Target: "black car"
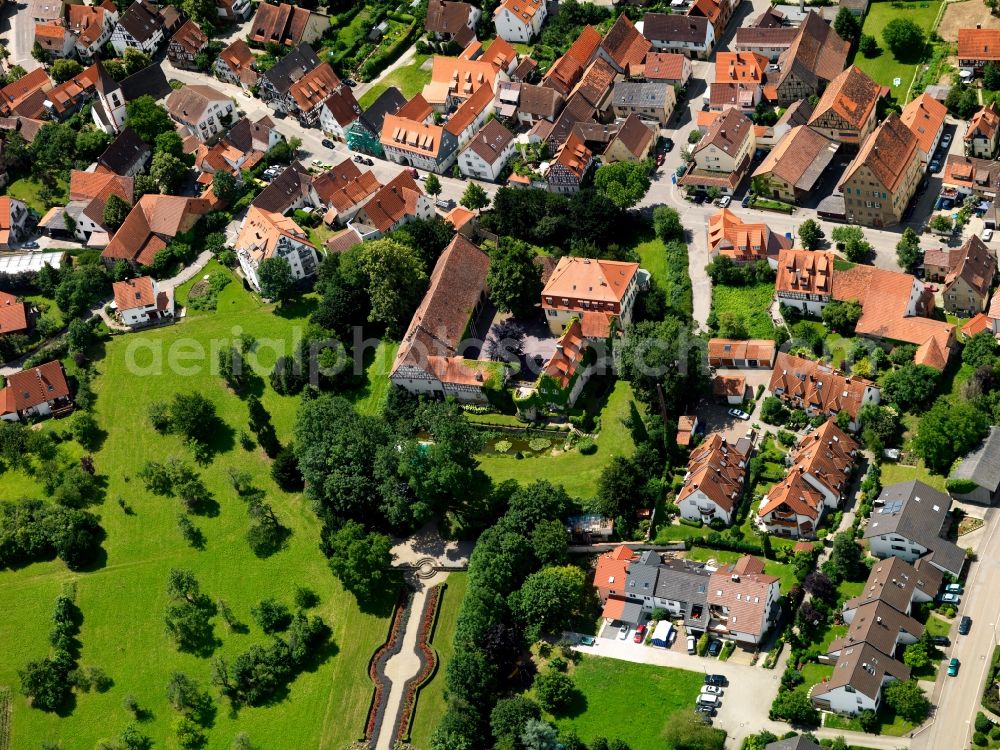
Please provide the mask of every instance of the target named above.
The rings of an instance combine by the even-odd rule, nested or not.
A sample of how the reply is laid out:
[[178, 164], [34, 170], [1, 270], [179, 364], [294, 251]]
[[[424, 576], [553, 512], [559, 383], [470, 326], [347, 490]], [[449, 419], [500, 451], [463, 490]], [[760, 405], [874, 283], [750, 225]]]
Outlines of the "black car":
[[345, 78], [344, 80], [343, 78], [343, 83], [352, 88], [356, 86], [357, 85], [355, 81], [354, 80], [349, 78]]
[[960, 621], [958, 632], [962, 635], [966, 635], [970, 632], [971, 628], [972, 622], [971, 618], [967, 616], [963, 616]]
[[323, 139], [321, 142], [324, 147], [330, 149], [334, 149], [335, 145], [331, 140], [327, 139]]
[[707, 717], [712, 717], [716, 715], [716, 709], [711, 706], [703, 705], [697, 705], [696, 708], [697, 713], [701, 714]]
[[354, 156], [353, 161], [357, 163], [363, 164], [366, 162], [365, 161], [364, 157], [359, 154]]
[[950, 639], [946, 636], [932, 636], [931, 640], [934, 645], [937, 646], [947, 647], [951, 645]]
[[704, 684], [719, 687], [728, 687], [728, 680], [724, 675], [718, 674], [706, 674], [704, 678]]
[[710, 641], [707, 651], [709, 655], [713, 657], [718, 656], [721, 651], [722, 646], [722, 642], [720, 640], [714, 639]]
[[663, 151], [668, 152], [672, 151], [675, 145], [673, 140], [669, 138], [665, 138], [663, 145]]

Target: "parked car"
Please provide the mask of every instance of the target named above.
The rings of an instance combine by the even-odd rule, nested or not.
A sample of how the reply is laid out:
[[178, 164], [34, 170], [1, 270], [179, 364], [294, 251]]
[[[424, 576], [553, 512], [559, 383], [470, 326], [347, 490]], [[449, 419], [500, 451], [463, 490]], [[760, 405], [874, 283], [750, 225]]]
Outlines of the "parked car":
[[706, 674], [704, 678], [704, 684], [719, 687], [724, 687], [728, 686], [728, 680], [724, 675], [718, 674]]
[[352, 88], [356, 86], [357, 85], [355, 81], [353, 79], [349, 78], [345, 78], [344, 80], [343, 78], [343, 83]]
[[962, 635], [966, 635], [970, 632], [972, 623], [972, 619], [967, 616], [963, 616], [960, 621], [958, 632]]
[[708, 706], [713, 708], [717, 708], [720, 702], [718, 695], [702, 693], [698, 695], [697, 704], [699, 706]]
[[622, 624], [619, 630], [618, 637], [619, 640], [626, 640], [629, 634], [630, 630], [630, 626], [626, 623], [622, 623]]
[[960, 666], [960, 660], [956, 657], [954, 657], [950, 660], [947, 671], [948, 676], [953, 677], [957, 676]]
[[696, 640], [694, 636], [689, 634], [687, 637], [687, 646], [688, 654], [692, 655], [696, 653]]
[[663, 150], [666, 154], [672, 151], [675, 145], [673, 140], [669, 138], [665, 138], [663, 145]]
[[741, 202], [741, 207], [746, 209], [749, 205], [751, 199], [751, 195], [748, 193], [749, 194], [745, 195]]
[[358, 154], [353, 157], [353, 160], [355, 163], [364, 164], [364, 158], [362, 155]]
[[704, 685], [699, 692], [702, 694], [708, 694], [712, 695], [721, 696], [723, 692], [722, 688], [712, 685]]
[[951, 133], [945, 133], [942, 137], [941, 142], [941, 146], [943, 149], [947, 149], [951, 143], [952, 137]]
[[435, 199], [435, 205], [439, 208], [445, 210], [449, 210], [455, 207], [455, 201], [452, 199]]
[[585, 646], [593, 646], [596, 644], [596, 640], [593, 636], [581, 636], [580, 641], [580, 645]]
[[950, 639], [946, 636], [931, 636], [932, 644], [936, 646], [947, 647], [951, 645]]
[[408, 169], [409, 174], [415, 179], [420, 179], [420, 175], [416, 169], [412, 167]]
[[23, 244], [23, 247], [27, 249], [39, 249], [39, 244], [35, 241], [28, 241]]
[[960, 602], [960, 598], [957, 594], [951, 593], [943, 593], [940, 597], [940, 599], [943, 603], [956, 604], [956, 605]]
[[700, 705], [700, 704], [696, 706], [696, 712], [706, 717], [714, 717], [716, 714], [716, 710], [714, 707], [706, 705]]
[[708, 654], [713, 657], [717, 657], [721, 651], [722, 647], [722, 643], [719, 639], [714, 639], [710, 641], [708, 648]]
[[982, 237], [981, 237], [984, 242], [988, 242], [992, 240], [993, 234], [993, 230], [988, 228], [983, 230]]
[[731, 196], [722, 196], [718, 202], [718, 206], [721, 208], [726, 208], [730, 205], [732, 200]]
[[939, 160], [935, 159], [931, 161], [929, 168], [932, 173], [936, 173], [940, 171], [941, 165]]
[[333, 149], [336, 147], [335, 146], [334, 142], [329, 139], [323, 139], [321, 142], [324, 147], [329, 149]]
[[750, 420], [750, 415], [743, 411], [735, 408], [727, 410], [729, 415], [738, 419], [745, 420]]
[[964, 588], [962, 584], [958, 583], [952, 583], [945, 586], [945, 591], [952, 593], [960, 594], [964, 593]]
[[636, 629], [633, 639], [635, 643], [643, 643], [647, 630], [647, 625], [639, 625]]
[[322, 166], [322, 164], [321, 160], [317, 159], [313, 159], [311, 162], [312, 165], [318, 167]]

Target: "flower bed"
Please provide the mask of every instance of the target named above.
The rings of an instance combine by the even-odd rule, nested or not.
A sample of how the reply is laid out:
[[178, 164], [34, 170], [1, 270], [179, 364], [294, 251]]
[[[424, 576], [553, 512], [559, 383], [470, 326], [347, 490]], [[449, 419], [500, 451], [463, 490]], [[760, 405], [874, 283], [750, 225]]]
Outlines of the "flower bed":
[[369, 662], [368, 673], [375, 686], [369, 709], [365, 735], [365, 739], [374, 745], [384, 717], [385, 708], [384, 699], [388, 694], [389, 684], [384, 675], [384, 667], [388, 660], [400, 651], [401, 645], [401, 633], [412, 603], [412, 593], [405, 588], [401, 593], [393, 614], [387, 639], [373, 654]]
[[439, 663], [436, 652], [428, 643], [433, 634], [439, 610], [442, 592], [447, 584], [440, 584], [428, 591], [416, 639], [417, 653], [421, 666], [416, 675], [408, 680], [405, 686], [400, 708], [394, 729], [393, 746], [400, 742], [409, 741], [412, 718], [420, 691], [435, 674]]

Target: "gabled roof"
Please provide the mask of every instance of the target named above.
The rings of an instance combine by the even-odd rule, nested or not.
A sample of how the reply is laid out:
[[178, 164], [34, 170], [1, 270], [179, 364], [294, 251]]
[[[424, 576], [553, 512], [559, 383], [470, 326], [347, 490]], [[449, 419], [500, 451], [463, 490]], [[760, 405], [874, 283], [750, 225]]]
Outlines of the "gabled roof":
[[712, 433], [691, 452], [684, 484], [678, 492], [676, 501], [678, 505], [691, 495], [699, 491], [727, 513], [731, 513], [742, 495], [747, 468], [746, 463], [749, 455], [741, 452], [735, 443], [730, 443], [719, 433]]
[[969, 480], [993, 493], [1000, 487], [1000, 426], [991, 426], [989, 432], [982, 442], [972, 451], [959, 461], [951, 473], [949, 479], [964, 480]]
[[845, 412], [855, 421], [862, 405], [867, 389], [876, 387], [874, 383], [865, 379], [846, 375], [827, 365], [783, 352], [778, 352], [768, 388], [773, 394], [782, 391], [781, 397], [800, 402], [805, 406], [810, 406], [825, 414]]
[[464, 2], [453, 2], [446, 0], [428, 0], [425, 27], [427, 31], [439, 34], [446, 34], [452, 36], [458, 44], [464, 46], [476, 38], [475, 30], [469, 26], [470, 17], [476, 10], [474, 6]]
[[150, 146], [139, 138], [137, 134], [129, 127], [125, 127], [122, 131], [101, 155], [98, 159], [98, 166], [117, 174], [123, 174], [131, 170], [134, 165], [140, 161], [145, 160], [151, 152]]
[[633, 71], [640, 69], [652, 45], [635, 27], [623, 12], [605, 36], [601, 44], [601, 48], [620, 70]]
[[890, 557], [875, 562], [860, 595], [844, 603], [844, 611], [851, 610], [873, 601], [882, 601], [887, 603], [898, 611], [904, 613], [908, 611], [915, 596], [915, 592], [919, 591], [928, 598], [933, 598], [941, 587], [943, 576], [939, 570], [918, 560], [919, 567], [910, 564], [900, 558]]
[[752, 52], [718, 52], [716, 57], [715, 74], [715, 83], [741, 82], [759, 84], [763, 82], [768, 64], [768, 59], [760, 54]]
[[407, 102], [402, 93], [395, 87], [389, 86], [363, 113], [362, 119], [372, 130], [376, 135], [380, 134], [385, 116], [389, 114], [396, 114]]
[[904, 681], [910, 678], [910, 669], [900, 662], [887, 656], [871, 645], [864, 643], [857, 646], [845, 648], [838, 658], [829, 682], [819, 684], [811, 696], [817, 698], [828, 692], [847, 686], [851, 687], [855, 691], [873, 700], [878, 697], [884, 681], [889, 677]]
[[737, 262], [749, 262], [776, 258], [780, 252], [791, 247], [792, 241], [779, 233], [774, 232], [764, 223], [744, 223], [737, 215], [727, 208], [723, 208], [708, 218], [708, 242], [710, 255], [723, 254]]
[[644, 66], [644, 76], [650, 80], [664, 79], [669, 80], [682, 80], [687, 57], [679, 53], [665, 53], [651, 52], [646, 55]]
[[954, 269], [947, 277], [945, 283], [945, 294], [949, 291], [957, 279], [962, 279], [974, 293], [984, 300], [988, 297], [997, 268], [997, 262], [995, 257], [978, 236], [973, 235], [960, 247], [958, 255], [958, 262]]
[[440, 154], [443, 143], [444, 128], [438, 125], [431, 125], [397, 115], [388, 115], [384, 118], [380, 139], [381, 143], [386, 146], [416, 153], [435, 158]]
[[384, 233], [390, 230], [405, 217], [416, 215], [419, 199], [424, 193], [409, 172], [403, 171], [381, 188], [367, 201], [359, 214], [367, 217], [367, 223]]
[[628, 152], [637, 158], [645, 158], [649, 151], [650, 146], [656, 138], [656, 133], [637, 114], [632, 113], [624, 121], [611, 143], [620, 142]]
[[351, 159], [345, 157], [343, 161], [313, 178], [312, 183], [313, 188], [324, 205], [333, 207], [337, 212], [344, 212], [361, 203], [381, 188], [379, 181], [371, 171], [361, 171]]
[[0, 393], [0, 413], [9, 414], [23, 411], [57, 399], [69, 397], [69, 389], [62, 366], [58, 361], [50, 361], [32, 368], [13, 373], [7, 376], [7, 385]]
[[248, 36], [250, 40], [263, 44], [274, 43], [292, 46], [300, 42], [312, 14], [307, 9], [285, 3], [274, 5], [267, 3], [260, 3], [256, 13], [250, 25]]
[[839, 143], [830, 140], [808, 127], [801, 125], [789, 130], [766, 156], [752, 176], [773, 175], [790, 184], [799, 190], [810, 191], [824, 174], [838, 151]]
[[44, 110], [45, 92], [49, 91], [53, 85], [44, 68], [39, 67], [23, 76], [16, 81], [0, 89], [0, 110], [7, 112], [13, 111], [27, 117], [36, 117]]
[[141, 96], [149, 95], [156, 101], [169, 95], [173, 90], [166, 79], [162, 66], [157, 63], [153, 63], [145, 68], [125, 78], [118, 84], [126, 102], [132, 101]]
[[127, 310], [156, 304], [155, 282], [150, 276], [145, 276], [113, 283], [113, 294], [116, 307], [120, 312]]
[[1000, 60], [1000, 29], [994, 28], [985, 29], [975, 28], [959, 28], [958, 33], [958, 44], [957, 55], [960, 60]]
[[834, 80], [843, 70], [850, 50], [850, 43], [840, 38], [832, 26], [825, 21], [814, 11], [809, 11], [799, 28], [798, 33], [787, 50], [779, 58], [780, 72], [773, 83], [780, 85], [788, 75], [794, 72], [799, 79], [817, 88], [823, 83]]
[[189, 19], [177, 30], [171, 38], [171, 44], [176, 44], [180, 46], [184, 52], [192, 55], [196, 54], [206, 47], [208, 43], [208, 38], [202, 31], [193, 19]]
[[502, 0], [500, 4], [494, 12], [494, 17], [504, 11], [508, 12], [512, 16], [525, 25], [530, 25], [534, 17], [545, 8], [545, 4], [544, 0]]
[[704, 45], [708, 35], [708, 28], [711, 24], [707, 18], [699, 16], [689, 16], [677, 14], [653, 13], [645, 13], [643, 23], [643, 34], [648, 40], [672, 43], [688, 42], [697, 45]]
[[833, 291], [834, 258], [832, 253], [790, 249], [780, 251], [775, 288], [779, 295], [783, 292], [831, 295]]
[[271, 133], [276, 130], [274, 123], [267, 115], [252, 123], [246, 116], [235, 122], [222, 139], [241, 151], [246, 152], [254, 150], [267, 151], [270, 146]]
[[696, 155], [710, 147], [713, 146], [724, 152], [734, 156], [752, 132], [753, 125], [750, 119], [735, 108], [730, 108], [712, 122], [707, 133], [698, 143], [693, 152]]
[[612, 89], [616, 74], [614, 68], [602, 58], [597, 58], [589, 65], [581, 78], [572, 91], [571, 95], [578, 93], [592, 105], [596, 107], [603, 100], [607, 97], [608, 92]]
[[567, 326], [559, 340], [553, 353], [542, 369], [542, 374], [553, 379], [563, 388], [567, 387], [575, 375], [578, 369], [583, 363], [585, 354], [589, 346], [582, 332], [582, 327], [578, 318], [574, 318]]
[[707, 604], [712, 607], [724, 607], [729, 611], [726, 620], [726, 627], [731, 630], [758, 636], [764, 633], [768, 616], [768, 599], [771, 588], [779, 582], [779, 578], [763, 573], [764, 565], [759, 559], [744, 554], [735, 564], [721, 566], [710, 578]]
[[[966, 130], [964, 140], [970, 143], [977, 137], [992, 141], [1000, 127], [1000, 118], [995, 101], [991, 101], [977, 112], [973, 116]], [[944, 104], [936, 102], [943, 110]]]
[[133, 203], [134, 178], [120, 176], [107, 172], [84, 172], [77, 170], [72, 170], [70, 175], [69, 196], [71, 202], [79, 202], [82, 207], [82, 213], [99, 226], [104, 225], [103, 214], [106, 203], [111, 195], [115, 195], [130, 205]]
[[211, 209], [209, 202], [202, 199], [165, 195], [147, 194], [140, 198], [103, 252], [102, 257], [108, 259], [122, 259], [141, 265], [151, 264], [157, 252], [167, 245], [163, 238], [172, 238], [193, 228], [198, 219]]
[[831, 81], [814, 109], [810, 124], [814, 123], [828, 112], [833, 112], [855, 129], [862, 129], [874, 111], [881, 92], [880, 86], [853, 64]]
[[29, 327], [28, 307], [24, 302], [19, 302], [15, 296], [4, 292], [0, 292], [0, 335], [26, 332]]
[[342, 128], [346, 128], [360, 116], [362, 111], [351, 88], [345, 85], [339, 85], [325, 101], [324, 106], [331, 116]]
[[251, 204], [267, 211], [282, 214], [290, 208], [302, 198], [308, 195], [312, 179], [307, 169], [299, 161], [295, 161], [257, 195]]
[[[935, 140], [945, 121], [947, 110], [943, 104], [926, 93], [922, 93], [904, 107], [900, 119], [915, 135], [918, 146], [924, 154], [929, 156], [935, 145]], [[965, 138], [968, 140], [968, 131]]]
[[564, 95], [568, 95], [573, 86], [577, 83], [585, 67], [590, 63], [602, 41], [600, 34], [592, 25], [586, 25], [580, 34], [564, 55], [556, 60], [543, 77], [542, 85], [555, 90]]
[[708, 341], [707, 350], [709, 360], [723, 359], [742, 360], [747, 359], [770, 363], [774, 358], [777, 346], [773, 340], [765, 339], [738, 340], [718, 338], [713, 338]]
[[341, 85], [341, 81], [328, 63], [324, 62], [314, 68], [303, 76], [290, 87], [288, 92], [302, 112], [309, 112], [326, 101]]
[[591, 121], [596, 113], [594, 108], [582, 95], [578, 94], [569, 98], [558, 117], [551, 126], [547, 139], [549, 143], [550, 152], [555, 150], [566, 141], [577, 123]]
[[92, 65], [77, 75], [52, 88], [48, 93], [47, 100], [51, 102], [53, 111], [61, 115], [77, 105], [86, 97], [93, 95], [96, 90], [97, 82], [99, 77], [107, 74], [102, 64], [99, 62]]
[[902, 181], [917, 149], [917, 137], [901, 120], [895, 113], [890, 113], [867, 138], [859, 150], [858, 154], [849, 166], [841, 179], [841, 188], [850, 180], [856, 176], [858, 170], [864, 166], [890, 193], [895, 193]]
[[168, 96], [165, 103], [167, 111], [177, 120], [191, 124], [196, 124], [202, 119], [211, 104], [219, 102], [230, 102], [229, 98], [210, 86], [201, 84], [188, 84], [182, 88], [174, 91]]
[[[262, 78], [267, 80], [274, 88], [280, 96], [284, 96], [289, 90], [293, 84], [319, 65], [320, 61], [310, 44], [302, 43], [282, 57], [272, 68], [262, 74]], [[273, 7], [261, 2], [258, 12], [265, 7]]]
[[532, 116], [551, 120], [557, 117], [565, 102], [563, 95], [553, 88], [521, 83], [519, 93], [518, 110]]
[[271, 212], [251, 204], [242, 225], [234, 247], [239, 252], [246, 252], [254, 262], [258, 263], [273, 256], [279, 240], [284, 236], [300, 244], [315, 248], [309, 241], [307, 233], [290, 218], [279, 213]]
[[114, 3], [107, 1], [99, 5], [82, 5], [71, 4], [67, 6], [67, 27], [78, 35], [78, 45], [88, 48], [94, 45], [100, 38], [104, 32], [104, 25], [109, 14], [117, 15], [118, 11]]
[[219, 57], [239, 79], [244, 84], [250, 86], [256, 85], [259, 79], [258, 73], [254, 70], [255, 56], [247, 44], [243, 39], [237, 39], [219, 53]]
[[140, 0], [136, 0], [121, 16], [118, 23], [138, 42], [144, 43], [150, 40], [156, 33], [164, 31], [164, 23], [163, 19], [155, 7]]
[[457, 137], [478, 119], [494, 101], [494, 92], [491, 85], [487, 83], [479, 88], [461, 104], [455, 112], [451, 114], [443, 129]]
[[543, 302], [545, 297], [552, 297], [556, 307], [560, 298], [588, 300], [594, 302], [611, 302], [620, 304], [633, 278], [639, 269], [639, 263], [594, 259], [589, 259], [564, 256], [559, 261], [554, 271], [542, 291]]
[[476, 154], [488, 164], [494, 164], [504, 151], [514, 141], [514, 135], [496, 119], [487, 123], [472, 139], [466, 148]]
[[615, 589], [624, 590], [629, 564], [639, 556], [625, 545], [621, 545], [615, 549], [600, 555], [597, 560], [594, 582], [594, 586], [599, 589]]

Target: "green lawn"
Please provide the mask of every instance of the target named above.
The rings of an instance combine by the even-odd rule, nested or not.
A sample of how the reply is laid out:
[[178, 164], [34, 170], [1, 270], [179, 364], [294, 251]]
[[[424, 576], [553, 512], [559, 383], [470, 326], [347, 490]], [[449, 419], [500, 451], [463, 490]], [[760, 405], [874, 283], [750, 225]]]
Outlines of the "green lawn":
[[[887, 0], [871, 3], [861, 31], [876, 38], [882, 53], [875, 58], [867, 58], [858, 52], [853, 62], [878, 83], [890, 87], [891, 93], [901, 104], [918, 69], [917, 62], [902, 62], [894, 58], [886, 46], [882, 34], [884, 28], [893, 18], [905, 18], [914, 22], [929, 34], [935, 22], [941, 4], [939, 0], [920, 0], [916, 2], [907, 2], [901, 7], [894, 7], [894, 3]], [[896, 77], [901, 79], [899, 86], [893, 85]]]
[[[41, 218], [48, 210], [45, 202], [39, 194], [43, 184], [32, 178], [23, 177], [9, 184], [6, 189], [6, 194], [23, 202], [30, 208], [37, 212]], [[68, 186], [66, 182], [60, 178], [56, 178], [56, 186], [53, 191], [53, 199], [59, 202], [65, 200], [65, 194]]]
[[804, 665], [801, 672], [806, 681], [796, 689], [804, 692], [808, 692], [809, 688], [823, 681], [824, 679], [829, 680], [833, 672], [833, 666], [820, 664], [815, 662], [811, 662]]
[[[171, 726], [175, 717], [163, 691], [171, 671], [184, 671], [208, 688], [211, 670], [210, 659], [179, 653], [164, 632], [165, 585], [170, 568], [190, 568], [212, 599], [224, 598], [238, 618], [250, 626], [247, 634], [229, 633], [220, 617], [215, 618], [215, 634], [223, 643], [214, 653], [229, 660], [266, 638], [252, 622], [249, 609], [262, 598], [272, 595], [290, 604], [294, 585], [306, 585], [320, 594], [318, 612], [332, 629], [331, 647], [316, 667], [300, 675], [274, 704], [233, 713], [221, 701], [206, 747], [218, 750], [228, 749], [235, 733], [245, 730], [260, 747], [342, 748], [361, 735], [372, 688], [365, 672], [373, 649], [386, 637], [386, 606], [364, 614], [334, 579], [319, 548], [320, 524], [302, 496], [281, 491], [270, 478], [268, 462], [259, 450], [244, 452], [235, 437], [247, 424], [247, 406], [208, 371], [215, 357], [204, 354], [242, 329], [258, 337], [261, 367], [268, 371], [280, 348], [291, 344], [294, 328], [305, 324], [302, 316], [275, 314], [232, 282], [220, 295], [218, 313], [193, 313], [182, 324], [112, 339], [97, 366], [95, 416], [109, 435], [94, 457], [97, 472], [108, 477], [107, 500], [97, 509], [106, 533], [106, 562], [91, 573], [72, 573], [56, 561], [0, 572], [0, 594], [6, 615], [0, 619], [0, 643], [19, 644], [0, 653], [0, 685], [18, 686], [17, 669], [29, 659], [45, 656], [53, 600], [66, 582], [75, 582], [83, 615], [80, 664], [101, 666], [116, 683], [108, 692], [79, 694], [73, 711], [65, 718], [31, 709], [20, 695], [13, 700], [12, 748], [38, 748], [44, 742], [62, 742], [65, 747], [93, 747], [101, 738], [115, 736], [130, 721], [122, 699], [131, 692], [152, 717], [140, 725], [159, 747], [174, 747]], [[136, 475], [146, 460], [190, 455], [176, 436], [158, 436], [146, 422], [148, 404], [169, 398], [177, 391], [198, 391], [213, 400], [224, 427], [217, 436], [215, 461], [199, 470], [219, 505], [218, 515], [192, 518], [207, 540], [204, 552], [185, 544], [175, 525], [180, 503], [146, 493]], [[263, 561], [252, 555], [244, 537], [248, 523], [246, 505], [232, 493], [225, 472], [232, 466], [250, 472], [292, 534], [285, 549]], [[265, 384], [261, 398], [283, 443], [290, 439], [298, 399], [279, 396]], [[36, 493], [31, 477], [16, 474], [0, 476], [6, 495]], [[182, 362], [191, 372], [172, 371], [166, 365], [183, 347], [189, 358]], [[135, 511], [125, 516], [114, 500], [121, 495]], [[162, 352], [164, 368], [157, 372], [154, 352]]]
[[582, 656], [573, 671], [574, 681], [581, 697], [570, 706], [567, 715], [556, 718], [556, 724], [560, 730], [572, 729], [587, 744], [596, 737], [621, 738], [634, 750], [663, 750], [665, 743], [662, 734], [668, 717], [675, 711], [692, 708], [703, 683], [703, 673], [628, 662], [592, 656]]
[[411, 743], [422, 750], [430, 747], [430, 738], [446, 707], [445, 694], [445, 671], [453, 653], [453, 645], [454, 633], [459, 610], [467, 588], [467, 574], [462, 572], [448, 574], [447, 585], [441, 603], [431, 644], [438, 654], [438, 667], [434, 677], [420, 692], [415, 713], [411, 723]]
[[950, 632], [951, 623], [935, 614], [931, 614], [928, 618], [925, 624], [925, 630], [932, 636], [948, 636]]
[[509, 479], [516, 479], [524, 484], [543, 479], [562, 484], [571, 495], [585, 499], [595, 496], [598, 478], [606, 465], [617, 455], [630, 456], [634, 450], [634, 444], [629, 431], [621, 421], [629, 414], [629, 404], [634, 398], [631, 387], [626, 381], [617, 381], [614, 386], [601, 417], [601, 431], [596, 440], [598, 451], [591, 455], [584, 455], [575, 450], [555, 456], [536, 456], [518, 460], [513, 457], [493, 453], [479, 455], [480, 466], [496, 483]]
[[368, 89], [358, 102], [361, 108], [366, 109], [389, 87], [396, 86], [408, 100], [422, 91], [423, 87], [431, 81], [431, 70], [420, 69], [423, 64], [430, 56], [417, 54], [413, 63], [396, 69]]
[[381, 414], [387, 399], [390, 386], [389, 374], [396, 356], [399, 344], [391, 341], [382, 340], [371, 354], [366, 370], [367, 383], [364, 387], [348, 396], [353, 402], [358, 412], [368, 415], [376, 415]]
[[864, 589], [865, 581], [859, 581], [855, 582], [847, 581], [843, 581], [837, 586], [838, 598], [838, 602], [840, 603], [860, 596]]
[[654, 234], [650, 234], [648, 238], [638, 244], [635, 249], [639, 256], [640, 264], [643, 268], [649, 271], [652, 277], [662, 284], [666, 277], [666, 260], [664, 243]]
[[932, 474], [922, 465], [914, 466], [884, 462], [881, 468], [881, 482], [883, 487], [893, 484], [917, 479], [945, 493], [946, 477]]
[[[913, 731], [915, 726], [888, 710], [879, 711], [878, 718], [880, 723], [874, 734], [902, 737]], [[833, 714], [824, 714], [824, 728], [831, 729], [837, 729], [856, 732], [862, 732], [859, 719]]]
[[774, 284], [763, 283], [742, 287], [713, 285], [713, 311], [720, 316], [725, 312], [731, 312], [746, 320], [749, 338], [771, 338], [775, 329], [768, 313], [774, 293]]

